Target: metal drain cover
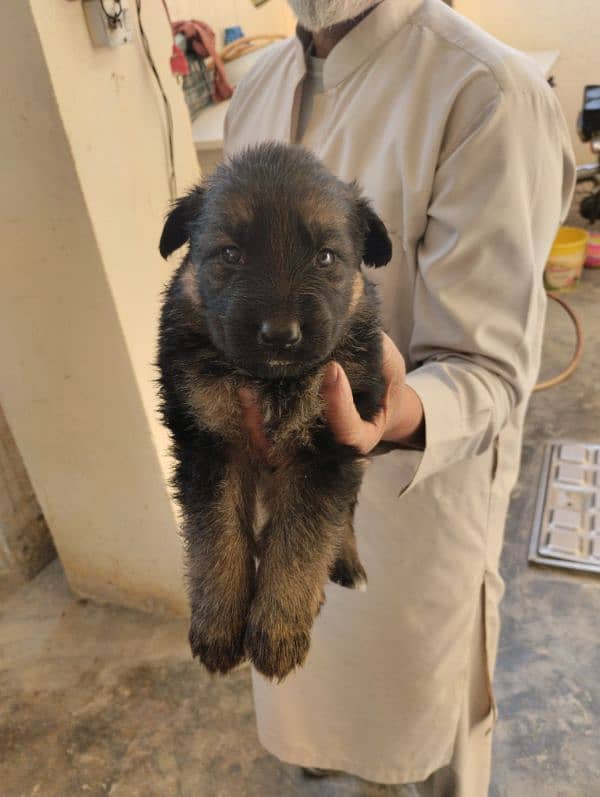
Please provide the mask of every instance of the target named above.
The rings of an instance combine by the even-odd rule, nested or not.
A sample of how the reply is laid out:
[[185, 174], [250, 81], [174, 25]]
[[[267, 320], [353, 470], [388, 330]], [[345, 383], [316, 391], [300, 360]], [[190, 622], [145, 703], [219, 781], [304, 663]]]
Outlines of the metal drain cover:
[[600, 443], [594, 444], [563, 440], [550, 442], [546, 448], [530, 545], [529, 561], [552, 566], [596, 573], [600, 573]]

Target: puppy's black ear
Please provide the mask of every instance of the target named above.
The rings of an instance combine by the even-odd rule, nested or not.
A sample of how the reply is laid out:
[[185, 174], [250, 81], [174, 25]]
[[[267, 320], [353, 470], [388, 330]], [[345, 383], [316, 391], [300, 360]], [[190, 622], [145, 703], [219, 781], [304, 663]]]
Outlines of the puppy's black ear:
[[368, 200], [361, 198], [358, 201], [358, 206], [359, 212], [365, 223], [366, 227], [363, 250], [363, 260], [366, 266], [377, 267], [386, 265], [391, 259], [392, 255], [392, 243], [384, 223], [372, 208]]
[[164, 225], [159, 244], [159, 250], [162, 257], [166, 259], [170, 254], [179, 248], [189, 240], [191, 224], [198, 215], [202, 206], [204, 191], [203, 186], [198, 186], [186, 195], [178, 199], [173, 203]]

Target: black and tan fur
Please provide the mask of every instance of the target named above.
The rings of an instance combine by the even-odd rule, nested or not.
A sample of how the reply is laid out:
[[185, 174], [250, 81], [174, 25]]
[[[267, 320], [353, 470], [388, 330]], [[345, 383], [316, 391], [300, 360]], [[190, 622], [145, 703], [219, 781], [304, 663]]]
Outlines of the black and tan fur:
[[[358, 557], [351, 523], [365, 460], [355, 448], [337, 444], [324, 419], [320, 387], [326, 364], [335, 359], [346, 370], [361, 417], [370, 421], [379, 410], [384, 396], [381, 340], [374, 289], [361, 273], [361, 265], [382, 266], [391, 258], [391, 245], [384, 226], [355, 185], [339, 181], [308, 151], [272, 143], [250, 149], [218, 168], [214, 176], [178, 201], [167, 218], [159, 247], [164, 257], [189, 241], [189, 249], [166, 291], [160, 326], [159, 363], [163, 418], [172, 435], [176, 467], [174, 482], [182, 512], [191, 613], [190, 641], [193, 653], [212, 671], [227, 672], [247, 656], [264, 676], [281, 678], [303, 662], [308, 651], [312, 624], [323, 600], [323, 588], [329, 577], [347, 587], [359, 587], [367, 578]], [[268, 462], [255, 451], [243, 426], [239, 389], [247, 385], [257, 391], [271, 447]], [[261, 337], [265, 329], [289, 336], [292, 322], [301, 333], [301, 340], [283, 344], [281, 337]]]

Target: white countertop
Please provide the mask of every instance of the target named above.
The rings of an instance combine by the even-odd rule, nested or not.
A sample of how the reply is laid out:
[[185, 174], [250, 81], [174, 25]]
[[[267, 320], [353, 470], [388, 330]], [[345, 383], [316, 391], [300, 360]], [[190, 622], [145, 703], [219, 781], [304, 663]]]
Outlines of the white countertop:
[[[224, 124], [226, 115], [230, 100], [226, 100], [214, 105], [209, 105], [200, 112], [192, 124], [192, 134], [195, 146], [197, 151], [209, 151], [220, 150], [223, 146]], [[550, 77], [560, 55], [559, 51], [533, 51], [527, 53], [539, 66], [545, 76]]]
[[[197, 151], [211, 151], [223, 149], [224, 122], [230, 100], [226, 100], [214, 105], [209, 105], [200, 112], [192, 124], [192, 133], [195, 146]], [[260, 48], [232, 61], [225, 64], [225, 71], [232, 86], [237, 85], [245, 73], [249, 71], [263, 54], [265, 48]]]
[[219, 103], [208, 106], [200, 111], [198, 115], [192, 124], [192, 134], [194, 143], [197, 151], [217, 150], [222, 149], [223, 145], [224, 123], [227, 109], [231, 100], [226, 100]]

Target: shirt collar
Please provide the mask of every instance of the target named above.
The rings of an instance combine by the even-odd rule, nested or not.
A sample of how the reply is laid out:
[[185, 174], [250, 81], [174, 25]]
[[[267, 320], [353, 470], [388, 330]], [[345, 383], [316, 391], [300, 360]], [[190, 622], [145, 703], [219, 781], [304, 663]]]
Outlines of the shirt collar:
[[[338, 85], [361, 66], [366, 61], [381, 49], [406, 23], [410, 17], [421, 5], [424, 0], [382, 0], [382, 2], [342, 39], [336, 45], [324, 61], [324, 87], [325, 91]], [[302, 62], [303, 71], [305, 71], [305, 52], [311, 41], [311, 33], [298, 25], [296, 31], [296, 56], [298, 63]]]

